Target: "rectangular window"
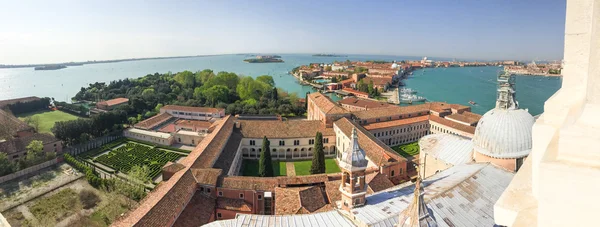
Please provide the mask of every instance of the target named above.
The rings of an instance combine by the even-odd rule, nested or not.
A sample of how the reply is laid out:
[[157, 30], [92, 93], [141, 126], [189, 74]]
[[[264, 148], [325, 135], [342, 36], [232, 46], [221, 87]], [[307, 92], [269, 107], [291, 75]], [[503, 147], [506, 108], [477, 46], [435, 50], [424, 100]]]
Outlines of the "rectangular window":
[[283, 140], [279, 141], [279, 146], [285, 146], [285, 142], [286, 141]]
[[240, 193], [239, 196], [240, 199], [243, 199], [244, 198], [244, 194], [242, 193]]
[[294, 145], [296, 146], [300, 144], [299, 140], [294, 140]]
[[223, 196], [223, 192], [221, 191], [219, 191], [218, 194], [218, 196], [222, 197]]
[[210, 187], [209, 189], [208, 187], [206, 190], [207, 193], [210, 193], [211, 191]]
[[250, 140], [250, 145], [256, 145], [255, 142], [255, 140]]
[[329, 143], [329, 138], [325, 138], [323, 139], [324, 143]]
[[377, 117], [376, 122], [380, 122], [380, 119], [378, 118]]
[[309, 145], [315, 144], [314, 143], [314, 139], [309, 139]]
[[221, 213], [217, 213], [217, 218], [222, 218], [222, 214]]
[[258, 195], [257, 198], [258, 200], [262, 200], [262, 195]]

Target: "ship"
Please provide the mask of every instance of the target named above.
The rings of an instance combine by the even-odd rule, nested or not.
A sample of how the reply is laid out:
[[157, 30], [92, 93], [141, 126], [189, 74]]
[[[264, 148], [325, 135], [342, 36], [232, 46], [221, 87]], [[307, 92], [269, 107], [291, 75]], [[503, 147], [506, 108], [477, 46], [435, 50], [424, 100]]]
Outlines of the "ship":
[[471, 100], [467, 103], [469, 103], [469, 104], [474, 106], [477, 105], [477, 103]]
[[401, 94], [399, 98], [401, 104], [402, 103], [407, 103], [411, 104], [414, 102], [422, 102], [426, 100], [426, 98], [412, 94]]
[[399, 93], [402, 94], [412, 94], [417, 93], [417, 91], [410, 88], [401, 88], [400, 90], [399, 88]]

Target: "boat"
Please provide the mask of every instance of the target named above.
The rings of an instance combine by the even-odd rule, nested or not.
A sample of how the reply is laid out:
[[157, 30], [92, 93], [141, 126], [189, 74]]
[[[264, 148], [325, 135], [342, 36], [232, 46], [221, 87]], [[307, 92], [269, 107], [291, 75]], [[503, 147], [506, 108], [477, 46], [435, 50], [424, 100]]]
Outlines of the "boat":
[[471, 100], [467, 103], [469, 103], [469, 104], [474, 106], [477, 105], [477, 103]]
[[399, 91], [400, 94], [412, 94], [417, 93], [417, 91], [410, 88], [400, 88]]
[[401, 94], [399, 98], [399, 101], [402, 103], [407, 103], [411, 104], [414, 102], [422, 102], [426, 100], [424, 97], [415, 95], [413, 94]]

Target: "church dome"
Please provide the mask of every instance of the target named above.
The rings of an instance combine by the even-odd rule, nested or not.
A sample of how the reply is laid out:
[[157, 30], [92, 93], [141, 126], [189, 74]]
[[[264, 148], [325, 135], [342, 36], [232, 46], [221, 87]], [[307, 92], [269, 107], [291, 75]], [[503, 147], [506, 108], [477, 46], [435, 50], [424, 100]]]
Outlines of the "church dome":
[[521, 158], [526, 156], [530, 153], [532, 145], [532, 127], [535, 121], [533, 117], [527, 110], [521, 109], [508, 109], [494, 108], [483, 115], [476, 128], [473, 140], [474, 151], [493, 158], [509, 159], [514, 158]]

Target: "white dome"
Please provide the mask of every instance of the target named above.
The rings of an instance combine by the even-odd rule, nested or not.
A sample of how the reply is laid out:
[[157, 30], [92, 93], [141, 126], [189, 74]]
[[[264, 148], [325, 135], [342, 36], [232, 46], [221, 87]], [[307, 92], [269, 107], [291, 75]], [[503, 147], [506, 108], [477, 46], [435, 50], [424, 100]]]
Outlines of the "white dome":
[[526, 156], [530, 153], [532, 146], [532, 127], [535, 121], [533, 117], [527, 110], [519, 109], [510, 109], [506, 110], [495, 108], [483, 115], [476, 128], [473, 140], [473, 146], [475, 151], [482, 154], [495, 158], [521, 158]]
[[395, 62], [394, 62], [391, 67], [393, 69], [398, 68], [398, 64]]

